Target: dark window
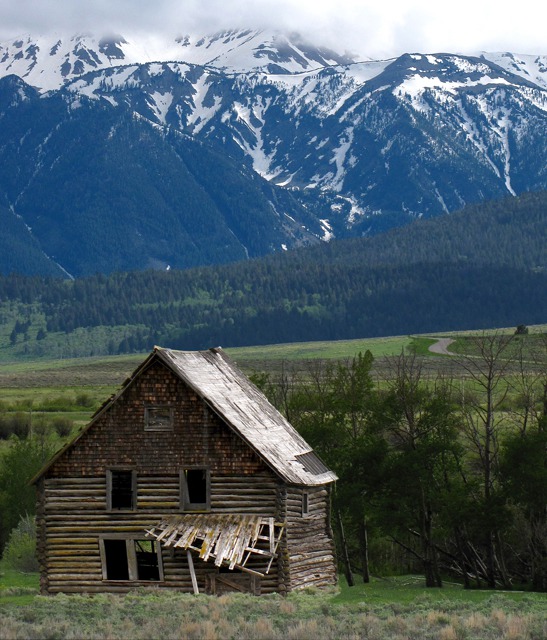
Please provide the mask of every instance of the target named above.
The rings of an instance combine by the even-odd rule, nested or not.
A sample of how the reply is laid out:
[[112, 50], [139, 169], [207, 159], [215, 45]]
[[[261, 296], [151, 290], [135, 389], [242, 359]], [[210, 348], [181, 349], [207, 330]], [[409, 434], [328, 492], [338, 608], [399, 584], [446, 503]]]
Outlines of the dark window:
[[173, 431], [173, 417], [174, 415], [172, 406], [151, 406], [145, 408], [145, 431]]
[[199, 468], [201, 469], [184, 469], [181, 475], [182, 492], [182, 510], [197, 511], [209, 510], [210, 506], [210, 478], [208, 469]]
[[111, 510], [131, 510], [135, 508], [136, 480], [135, 472], [131, 470], [108, 470], [107, 477], [108, 507]]
[[129, 570], [126, 543], [126, 539], [104, 539], [104, 556], [106, 571], [106, 579], [111, 580], [129, 580]]
[[107, 539], [101, 539], [100, 543], [102, 563], [103, 579], [122, 581], [163, 581], [163, 575], [161, 563], [161, 548], [155, 540], [118, 537]]
[[158, 556], [156, 546], [156, 542], [151, 540], [134, 540], [137, 570], [138, 579], [143, 580], [158, 581], [160, 578]]
[[309, 513], [309, 495], [305, 490], [302, 494], [302, 516], [307, 516]]

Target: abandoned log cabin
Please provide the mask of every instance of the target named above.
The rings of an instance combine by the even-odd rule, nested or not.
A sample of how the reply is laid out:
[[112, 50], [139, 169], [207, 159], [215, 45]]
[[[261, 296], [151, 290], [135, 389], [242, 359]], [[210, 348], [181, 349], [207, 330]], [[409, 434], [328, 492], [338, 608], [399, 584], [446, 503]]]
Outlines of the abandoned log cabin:
[[219, 348], [196, 353], [155, 348], [117, 392], [96, 412], [89, 424], [36, 475], [38, 542], [42, 593], [71, 592], [125, 592], [135, 587], [167, 588], [191, 592], [221, 593], [234, 590], [262, 594], [288, 591], [307, 586], [325, 586], [337, 583], [329, 510], [331, 488], [336, 478], [289, 423]]

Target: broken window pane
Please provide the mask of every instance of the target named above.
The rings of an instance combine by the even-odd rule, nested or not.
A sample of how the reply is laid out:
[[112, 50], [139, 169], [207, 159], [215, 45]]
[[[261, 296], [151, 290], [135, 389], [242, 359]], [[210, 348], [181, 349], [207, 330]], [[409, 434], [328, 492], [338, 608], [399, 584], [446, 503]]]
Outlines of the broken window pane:
[[173, 431], [173, 408], [169, 406], [151, 406], [145, 408], [145, 431]]
[[151, 540], [134, 540], [138, 580], [145, 580], [158, 581], [160, 578], [158, 556], [156, 546], [156, 542]]

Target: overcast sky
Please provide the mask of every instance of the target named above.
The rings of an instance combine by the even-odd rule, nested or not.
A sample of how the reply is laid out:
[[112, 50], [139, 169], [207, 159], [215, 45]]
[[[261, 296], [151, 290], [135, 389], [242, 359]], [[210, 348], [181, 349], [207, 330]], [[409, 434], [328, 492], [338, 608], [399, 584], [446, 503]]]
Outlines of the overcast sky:
[[547, 2], [539, 0], [508, 3], [503, 0], [183, 0], [0, 0], [0, 42], [22, 34], [44, 34], [54, 32], [62, 34], [89, 32], [96, 34], [117, 33], [131, 36], [141, 31], [161, 33], [171, 36], [197, 32], [207, 34], [223, 28], [243, 26], [291, 29], [340, 51], [348, 50], [364, 57], [380, 58], [391, 57], [406, 52], [442, 52], [509, 51], [521, 53], [547, 54]]

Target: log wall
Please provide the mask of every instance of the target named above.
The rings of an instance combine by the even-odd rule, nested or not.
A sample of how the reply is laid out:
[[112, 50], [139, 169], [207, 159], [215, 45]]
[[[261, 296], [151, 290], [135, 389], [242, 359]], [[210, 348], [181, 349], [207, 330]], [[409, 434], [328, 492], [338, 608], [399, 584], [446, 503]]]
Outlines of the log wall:
[[[103, 580], [99, 539], [122, 536], [144, 539], [144, 531], [154, 525], [165, 515], [180, 513], [180, 476], [153, 476], [137, 475], [137, 504], [135, 510], [107, 511], [106, 476], [50, 478], [41, 481], [38, 517], [38, 551], [41, 561], [41, 587], [43, 593], [70, 592], [98, 592], [102, 591], [125, 592], [137, 586], [150, 586], [192, 592], [192, 585], [185, 551], [162, 548], [163, 582]], [[243, 479], [238, 476], [212, 476], [211, 481], [211, 506], [215, 513], [252, 513], [276, 517], [277, 496], [279, 483], [271, 473], [264, 473]], [[204, 591], [211, 585], [210, 576], [219, 572], [212, 562], [205, 563], [196, 556], [194, 563], [200, 591]], [[260, 579], [260, 593], [279, 591], [277, 563], [274, 563], [268, 575]], [[263, 572], [266, 560], [258, 558], [249, 560], [248, 568]]]
[[[330, 488], [324, 487], [287, 488], [285, 500], [286, 536], [282, 572], [288, 591], [310, 586], [323, 587], [336, 585], [337, 581], [335, 554], [330, 521]], [[308, 493], [308, 515], [302, 514], [303, 492]]]

